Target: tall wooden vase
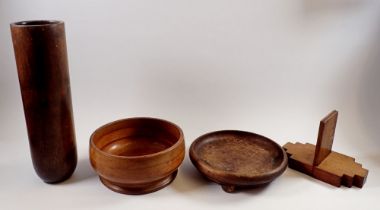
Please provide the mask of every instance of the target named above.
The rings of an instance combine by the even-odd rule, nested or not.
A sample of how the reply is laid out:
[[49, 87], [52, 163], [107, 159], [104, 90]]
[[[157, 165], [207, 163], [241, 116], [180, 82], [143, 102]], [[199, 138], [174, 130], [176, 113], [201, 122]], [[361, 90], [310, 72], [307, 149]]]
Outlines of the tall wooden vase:
[[64, 23], [61, 21], [23, 21], [10, 24], [11, 30], [22, 97], [32, 159], [35, 171], [44, 182], [51, 183], [59, 182], [69, 178], [74, 171], [77, 163], [77, 154], [73, 118], [67, 55]]

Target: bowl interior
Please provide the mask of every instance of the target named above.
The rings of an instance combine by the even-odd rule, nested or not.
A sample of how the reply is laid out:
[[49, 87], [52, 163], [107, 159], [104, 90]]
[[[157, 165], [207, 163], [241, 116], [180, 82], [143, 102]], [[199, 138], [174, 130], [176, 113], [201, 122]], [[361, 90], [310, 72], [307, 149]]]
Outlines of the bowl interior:
[[281, 147], [271, 140], [259, 135], [252, 133], [240, 131], [221, 131], [207, 134], [197, 139], [192, 148], [197, 159], [212, 170], [218, 171], [224, 174], [230, 174], [242, 177], [252, 177], [275, 172], [283, 163], [285, 157]]
[[178, 142], [181, 137], [181, 131], [177, 126], [169, 122], [157, 119], [147, 118], [132, 118], [114, 122], [106, 125], [95, 131], [91, 139], [92, 142], [95, 147], [104, 152], [111, 155], [129, 157], [141, 156], [153, 154], [166, 150]]

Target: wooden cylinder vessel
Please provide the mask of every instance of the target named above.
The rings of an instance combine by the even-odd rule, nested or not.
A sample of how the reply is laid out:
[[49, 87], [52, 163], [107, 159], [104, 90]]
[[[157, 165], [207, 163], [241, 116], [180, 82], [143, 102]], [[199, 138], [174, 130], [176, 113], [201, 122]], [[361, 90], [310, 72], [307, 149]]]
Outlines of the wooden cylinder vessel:
[[23, 21], [10, 24], [22, 97], [30, 147], [33, 164], [35, 171], [44, 182], [51, 183], [59, 182], [69, 178], [74, 171], [77, 163], [77, 156], [73, 118], [67, 55], [64, 23], [61, 21]]

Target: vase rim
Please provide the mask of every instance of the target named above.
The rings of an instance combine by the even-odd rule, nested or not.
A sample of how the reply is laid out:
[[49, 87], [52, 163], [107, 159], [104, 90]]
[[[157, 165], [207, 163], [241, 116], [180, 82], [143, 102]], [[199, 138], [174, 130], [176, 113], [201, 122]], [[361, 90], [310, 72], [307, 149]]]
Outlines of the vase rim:
[[62, 24], [65, 22], [58, 20], [28, 20], [26, 21], [20, 21], [12, 23], [11, 24], [12, 27], [39, 27], [48, 26]]

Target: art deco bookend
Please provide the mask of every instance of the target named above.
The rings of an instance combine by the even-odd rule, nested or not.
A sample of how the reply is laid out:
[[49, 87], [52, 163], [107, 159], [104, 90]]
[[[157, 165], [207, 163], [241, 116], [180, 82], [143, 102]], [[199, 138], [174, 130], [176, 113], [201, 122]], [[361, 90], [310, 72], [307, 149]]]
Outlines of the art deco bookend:
[[344, 185], [348, 187], [356, 186], [360, 188], [364, 185], [368, 173], [367, 169], [362, 168], [361, 164], [355, 162], [354, 158], [332, 151], [332, 147], [337, 120], [338, 115], [338, 111], [334, 111], [321, 120], [319, 130], [317, 144], [316, 146], [308, 143], [304, 144], [298, 142], [294, 144], [289, 142], [283, 146], [289, 158], [289, 167], [294, 169], [337, 187]]

